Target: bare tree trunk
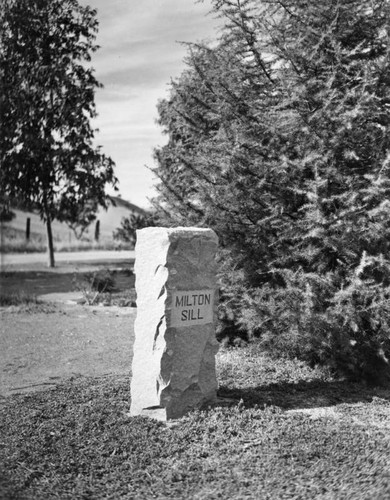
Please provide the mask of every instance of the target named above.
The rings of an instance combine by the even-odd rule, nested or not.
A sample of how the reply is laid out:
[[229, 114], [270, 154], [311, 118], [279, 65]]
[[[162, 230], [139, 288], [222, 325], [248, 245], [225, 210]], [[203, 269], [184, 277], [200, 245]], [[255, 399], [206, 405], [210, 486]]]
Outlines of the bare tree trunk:
[[48, 252], [48, 267], [53, 268], [55, 267], [54, 251], [53, 238], [52, 232], [51, 221], [50, 216], [47, 216], [46, 223], [47, 232]]
[[51, 217], [46, 202], [44, 202], [44, 206], [46, 223], [47, 234], [48, 254], [48, 267], [53, 268], [55, 267], [54, 251], [53, 238], [51, 221]]

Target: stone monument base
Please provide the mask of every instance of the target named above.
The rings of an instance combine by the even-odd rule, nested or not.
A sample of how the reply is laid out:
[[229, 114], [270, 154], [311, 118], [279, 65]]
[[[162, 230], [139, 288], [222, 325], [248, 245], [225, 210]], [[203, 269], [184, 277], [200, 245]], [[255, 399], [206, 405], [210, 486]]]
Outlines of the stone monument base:
[[172, 228], [152, 227], [137, 231], [135, 267], [137, 299], [137, 315], [135, 323], [135, 339], [133, 351], [130, 412], [132, 416], [143, 415], [162, 420], [178, 419], [194, 409], [201, 409], [217, 400], [217, 385], [215, 365], [215, 356], [218, 349], [218, 343], [215, 337], [215, 326], [218, 296], [215, 258], [218, 238], [212, 230], [199, 228]]
[[[167, 408], [159, 406], [154, 407], [146, 408], [141, 411], [136, 415], [149, 418], [159, 421], [164, 422], [168, 422], [172, 420], [172, 418], [169, 418], [167, 414]], [[198, 410], [206, 410], [218, 407], [228, 407], [237, 405], [240, 400], [231, 398], [224, 397], [220, 397], [216, 396], [213, 400], [209, 400], [198, 406]], [[193, 410], [197, 408], [191, 407], [190, 410]], [[128, 416], [132, 416], [130, 412]]]

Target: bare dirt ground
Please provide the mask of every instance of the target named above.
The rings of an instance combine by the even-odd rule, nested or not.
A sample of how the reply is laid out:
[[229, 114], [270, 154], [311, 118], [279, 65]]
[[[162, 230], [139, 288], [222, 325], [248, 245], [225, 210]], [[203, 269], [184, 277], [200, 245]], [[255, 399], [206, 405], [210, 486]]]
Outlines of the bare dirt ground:
[[[0, 308], [0, 398], [16, 393], [44, 389], [54, 385], [64, 379], [83, 376], [100, 376], [110, 374], [130, 374], [133, 338], [133, 326], [136, 313], [136, 308], [127, 307], [81, 306], [73, 301], [83, 294], [75, 291], [74, 279], [82, 279], [82, 272], [92, 271], [102, 267], [86, 264], [76, 269], [68, 267], [50, 271], [11, 271], [0, 274], [0, 293], [22, 293], [36, 295], [44, 299], [46, 306], [13, 306]], [[128, 270], [116, 270], [116, 285], [119, 290], [125, 290], [134, 286], [134, 277], [128, 274]]]
[[20, 392], [43, 389], [54, 385], [65, 378], [85, 376], [98, 376], [110, 374], [130, 374], [135, 308], [96, 307], [69, 305], [67, 306], [57, 306], [50, 312], [23, 312], [11, 307], [0, 311], [0, 364], [1, 368], [0, 393], [2, 397]]

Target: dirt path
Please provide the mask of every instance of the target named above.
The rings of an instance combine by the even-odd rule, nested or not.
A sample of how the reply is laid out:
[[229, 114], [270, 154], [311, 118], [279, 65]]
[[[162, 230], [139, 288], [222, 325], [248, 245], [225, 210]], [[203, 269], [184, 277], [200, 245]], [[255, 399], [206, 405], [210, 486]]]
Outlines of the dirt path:
[[0, 397], [21, 392], [43, 389], [54, 385], [63, 379], [75, 376], [97, 376], [109, 374], [129, 374], [131, 364], [132, 346], [134, 338], [133, 327], [136, 312], [135, 308], [96, 307], [69, 305], [62, 305], [50, 308], [54, 312], [28, 312], [15, 308], [1, 308], [0, 313]]

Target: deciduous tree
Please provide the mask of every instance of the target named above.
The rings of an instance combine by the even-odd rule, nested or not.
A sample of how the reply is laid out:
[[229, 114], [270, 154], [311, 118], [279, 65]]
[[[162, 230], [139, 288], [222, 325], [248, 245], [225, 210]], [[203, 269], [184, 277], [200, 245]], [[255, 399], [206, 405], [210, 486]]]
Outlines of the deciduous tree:
[[78, 213], [83, 213], [91, 201], [105, 206], [106, 200], [105, 190], [106, 184], [116, 184], [113, 161], [102, 153], [100, 148], [93, 145], [94, 131], [90, 120], [96, 116], [94, 97], [96, 89], [101, 87], [94, 75], [94, 70], [88, 65], [92, 54], [97, 48], [95, 38], [98, 27], [95, 9], [80, 6], [76, 0], [0, 0], [0, 81], [1, 85], [0, 102], [0, 179], [2, 194], [14, 197], [18, 197], [35, 204], [47, 227], [49, 255], [49, 265], [54, 267], [54, 256], [51, 223], [53, 218], [75, 222]]

